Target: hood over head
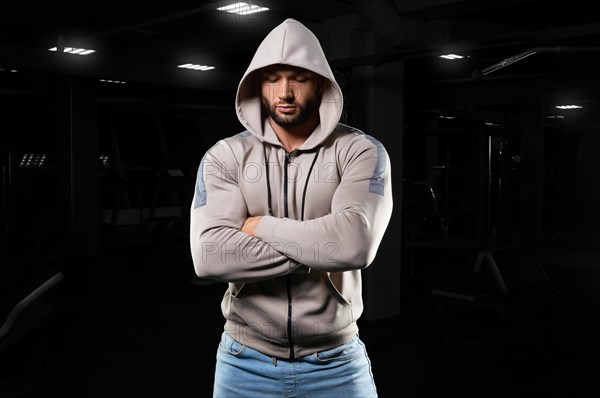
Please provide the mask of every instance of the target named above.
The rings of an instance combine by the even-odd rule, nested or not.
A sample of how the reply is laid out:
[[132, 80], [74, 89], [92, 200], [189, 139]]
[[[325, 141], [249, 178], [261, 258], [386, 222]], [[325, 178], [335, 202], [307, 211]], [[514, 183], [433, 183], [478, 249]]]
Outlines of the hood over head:
[[236, 110], [238, 118], [244, 127], [261, 140], [273, 144], [280, 145], [278, 138], [265, 120], [261, 110], [261, 93], [257, 70], [270, 65], [281, 64], [295, 66], [309, 70], [326, 78], [323, 94], [319, 108], [320, 123], [310, 136], [298, 149], [305, 150], [310, 149], [320, 144], [335, 128], [341, 116], [343, 108], [343, 98], [341, 89], [337, 83], [318, 39], [306, 26], [296, 20], [288, 18], [269, 33], [260, 44], [249, 66], [243, 76], [238, 86], [236, 98]]

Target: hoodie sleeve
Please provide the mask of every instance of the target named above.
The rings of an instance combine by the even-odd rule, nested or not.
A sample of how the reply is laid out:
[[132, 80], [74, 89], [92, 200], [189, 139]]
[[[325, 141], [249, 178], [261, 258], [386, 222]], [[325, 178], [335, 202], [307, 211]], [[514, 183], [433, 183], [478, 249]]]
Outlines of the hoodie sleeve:
[[301, 265], [278, 252], [272, 246], [257, 238], [244, 233], [240, 229], [247, 216], [247, 206], [238, 185], [237, 166], [235, 157], [226, 141], [221, 140], [204, 155], [200, 164], [191, 208], [190, 237], [191, 253], [196, 274], [200, 277], [222, 281], [243, 283], [272, 278], [292, 272]]
[[373, 261], [390, 219], [392, 210], [391, 172], [390, 161], [384, 146], [372, 137], [353, 142], [343, 157], [341, 180], [334, 194], [332, 201], [331, 214], [314, 219], [302, 221], [264, 216], [259, 223], [255, 231], [255, 236], [278, 247], [293, 248], [285, 253], [288, 257], [319, 271], [335, 272], [366, 268]]

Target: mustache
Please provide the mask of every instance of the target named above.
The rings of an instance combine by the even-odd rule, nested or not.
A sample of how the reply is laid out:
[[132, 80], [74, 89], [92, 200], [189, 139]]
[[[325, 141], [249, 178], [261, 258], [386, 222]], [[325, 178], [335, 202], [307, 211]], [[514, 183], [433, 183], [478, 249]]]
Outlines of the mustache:
[[277, 101], [279, 102], [274, 103], [274, 105], [290, 105], [297, 104], [295, 100], [296, 99], [290, 98], [288, 99], [284, 99]]

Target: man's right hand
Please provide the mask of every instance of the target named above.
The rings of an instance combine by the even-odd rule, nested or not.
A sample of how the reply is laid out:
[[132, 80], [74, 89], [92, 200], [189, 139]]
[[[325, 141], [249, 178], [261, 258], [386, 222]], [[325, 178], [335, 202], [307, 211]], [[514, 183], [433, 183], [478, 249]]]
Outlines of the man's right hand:
[[251, 216], [246, 219], [241, 229], [241, 231], [246, 233], [252, 236], [254, 236], [254, 232], [256, 228], [262, 217], [263, 216]]

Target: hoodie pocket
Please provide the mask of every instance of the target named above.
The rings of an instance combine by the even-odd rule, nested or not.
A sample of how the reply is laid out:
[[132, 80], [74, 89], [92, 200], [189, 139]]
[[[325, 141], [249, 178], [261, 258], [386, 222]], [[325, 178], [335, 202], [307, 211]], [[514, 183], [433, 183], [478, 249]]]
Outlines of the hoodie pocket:
[[342, 304], [348, 307], [352, 307], [352, 301], [343, 296], [342, 289], [342, 273], [334, 273], [328, 272], [326, 281], [327, 281], [332, 291]]
[[245, 286], [247, 284], [243, 283], [234, 283], [230, 284], [230, 293], [231, 297], [237, 297], [239, 293], [240, 294], [242, 290]]
[[279, 343], [285, 340], [286, 336], [287, 297], [285, 291], [284, 279], [276, 278], [271, 280], [242, 284], [232, 284], [229, 290], [229, 297], [224, 300], [222, 307], [226, 319], [233, 322], [241, 327], [246, 339], [255, 340], [267, 340]]

